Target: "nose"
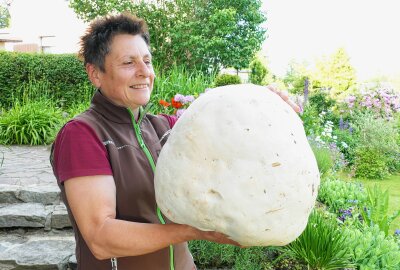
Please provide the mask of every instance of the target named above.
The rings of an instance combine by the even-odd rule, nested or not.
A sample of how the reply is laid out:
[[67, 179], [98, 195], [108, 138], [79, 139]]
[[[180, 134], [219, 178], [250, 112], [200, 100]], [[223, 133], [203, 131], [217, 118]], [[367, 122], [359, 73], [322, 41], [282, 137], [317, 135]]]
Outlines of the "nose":
[[150, 76], [151, 72], [152, 72], [150, 67], [143, 61], [142, 60], [138, 62], [138, 65], [137, 76], [141, 77], [145, 77], [146, 78]]

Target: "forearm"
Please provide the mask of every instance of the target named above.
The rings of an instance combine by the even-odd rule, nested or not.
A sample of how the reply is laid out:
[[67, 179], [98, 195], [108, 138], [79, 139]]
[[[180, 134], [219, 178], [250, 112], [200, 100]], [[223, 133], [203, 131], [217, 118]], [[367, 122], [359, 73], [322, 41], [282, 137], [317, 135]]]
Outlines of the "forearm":
[[198, 231], [189, 226], [176, 224], [165, 224], [167, 225], [156, 224], [138, 223], [114, 219], [111, 218], [106, 220], [99, 230], [97, 230], [96, 234], [89, 245], [95, 256], [99, 259], [105, 259], [114, 257], [135, 256], [150, 253], [169, 246], [171, 244], [181, 243], [198, 237]]

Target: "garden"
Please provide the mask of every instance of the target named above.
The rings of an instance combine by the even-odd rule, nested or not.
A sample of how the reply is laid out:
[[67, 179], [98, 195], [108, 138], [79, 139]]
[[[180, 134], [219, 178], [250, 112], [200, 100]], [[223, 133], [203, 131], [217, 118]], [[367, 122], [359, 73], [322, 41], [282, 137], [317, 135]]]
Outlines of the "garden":
[[[394, 89], [379, 86], [365, 87], [354, 83], [344, 88], [323, 80], [323, 76], [292, 68], [285, 78], [272, 78], [260, 60], [256, 58], [250, 65], [250, 82], [262, 85], [273, 82], [290, 90], [291, 98], [301, 106], [302, 111], [299, 115], [303, 122], [305, 131], [315, 155], [321, 175], [321, 183], [316, 204], [305, 230], [297, 240], [284, 247], [261, 247], [241, 248], [202, 241], [193, 241], [188, 244], [199, 268], [260, 269], [400, 269], [400, 93]], [[95, 90], [88, 81], [81, 62], [73, 54], [55, 55], [0, 52], [0, 144], [5, 145], [50, 145], [61, 126], [89, 106], [91, 97]], [[167, 70], [162, 70], [155, 66], [157, 76], [151, 100], [147, 107], [152, 114], [165, 113], [180, 116], [191, 103], [208, 88], [231, 84], [241, 84], [241, 79], [236, 75], [220, 74], [186, 69], [182, 66], [173, 66]]]

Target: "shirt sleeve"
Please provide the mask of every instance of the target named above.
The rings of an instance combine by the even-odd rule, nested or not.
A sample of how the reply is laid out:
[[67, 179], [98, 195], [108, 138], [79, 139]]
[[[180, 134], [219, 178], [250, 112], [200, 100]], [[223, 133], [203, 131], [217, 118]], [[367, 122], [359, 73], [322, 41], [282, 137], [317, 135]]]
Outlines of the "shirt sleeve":
[[170, 128], [174, 128], [173, 127], [177, 121], [178, 119], [178, 117], [173, 115], [161, 114], [162, 116], [166, 118], [169, 124]]
[[112, 175], [112, 171], [107, 151], [105, 147], [98, 137], [95, 132], [88, 124], [75, 120], [73, 120], [65, 125], [56, 138], [54, 152], [54, 171], [56, 176], [61, 183], [69, 179], [82, 176], [105, 175]]

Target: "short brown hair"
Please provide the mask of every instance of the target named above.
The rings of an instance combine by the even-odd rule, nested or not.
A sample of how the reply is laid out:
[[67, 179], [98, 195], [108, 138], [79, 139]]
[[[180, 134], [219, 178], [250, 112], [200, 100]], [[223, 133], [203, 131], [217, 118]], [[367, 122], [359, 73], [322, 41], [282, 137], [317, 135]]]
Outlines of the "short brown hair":
[[79, 53], [80, 56], [83, 60], [85, 65], [89, 63], [93, 64], [99, 68], [104, 72], [105, 70], [104, 64], [106, 55], [110, 52], [110, 45], [115, 35], [122, 34], [141, 35], [145, 42], [150, 48], [150, 38], [147, 25], [145, 21], [126, 12], [116, 15], [109, 15], [95, 19], [90, 25], [85, 34], [81, 38], [80, 44], [81, 46]]

